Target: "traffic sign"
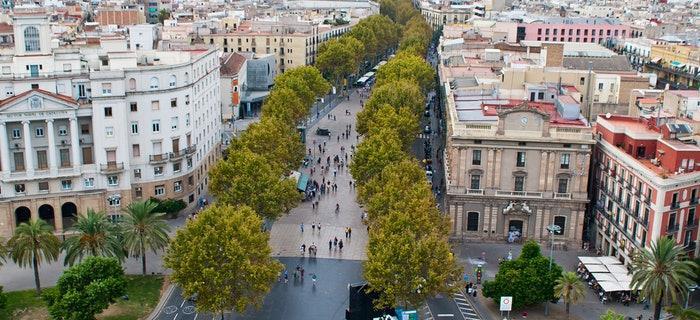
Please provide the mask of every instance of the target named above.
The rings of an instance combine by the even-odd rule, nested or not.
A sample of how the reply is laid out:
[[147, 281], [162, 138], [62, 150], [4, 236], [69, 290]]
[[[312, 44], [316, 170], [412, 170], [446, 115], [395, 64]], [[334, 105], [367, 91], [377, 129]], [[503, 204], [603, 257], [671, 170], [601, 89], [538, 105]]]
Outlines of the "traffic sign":
[[500, 302], [500, 311], [511, 311], [512, 307], [512, 296], [502, 296]]

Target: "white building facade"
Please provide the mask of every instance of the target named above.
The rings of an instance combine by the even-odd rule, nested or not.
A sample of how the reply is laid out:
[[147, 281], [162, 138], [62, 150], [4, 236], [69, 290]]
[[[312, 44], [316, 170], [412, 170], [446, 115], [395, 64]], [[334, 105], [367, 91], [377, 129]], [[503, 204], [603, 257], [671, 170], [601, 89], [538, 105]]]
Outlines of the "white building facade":
[[58, 235], [66, 232], [78, 216], [90, 209], [105, 211], [116, 219], [124, 207], [133, 200], [156, 198], [180, 199], [194, 207], [207, 186], [207, 171], [220, 155], [221, 115], [219, 60], [215, 49], [195, 51], [170, 51], [116, 52], [51, 49], [49, 35], [41, 30], [48, 27], [46, 16], [40, 8], [16, 13], [14, 19], [16, 46], [16, 55], [0, 57], [0, 99], [0, 165], [2, 178], [0, 182], [0, 236], [10, 236], [18, 224], [33, 219], [43, 219], [53, 226]]

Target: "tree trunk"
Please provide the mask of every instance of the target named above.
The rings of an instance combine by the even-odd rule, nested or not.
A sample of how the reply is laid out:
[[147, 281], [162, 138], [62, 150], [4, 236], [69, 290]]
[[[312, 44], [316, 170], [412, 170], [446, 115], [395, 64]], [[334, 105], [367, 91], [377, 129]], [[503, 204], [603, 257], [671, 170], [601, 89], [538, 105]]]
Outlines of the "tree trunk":
[[141, 255], [142, 265], [142, 273], [145, 277], [146, 273], [146, 257], [144, 245], [145, 244], [141, 243], [141, 249], [142, 257]]
[[567, 302], [566, 305], [566, 309], [567, 319], [568, 319], [570, 311], [570, 302]]
[[660, 318], [661, 308], [662, 310], [663, 293], [658, 300], [658, 301], [655, 302], [653, 319], [655, 320], [659, 320]]
[[35, 281], [37, 295], [41, 294], [41, 290], [39, 274], [38, 269], [38, 262], [36, 256], [37, 255], [34, 255], [33, 260], [33, 265]]

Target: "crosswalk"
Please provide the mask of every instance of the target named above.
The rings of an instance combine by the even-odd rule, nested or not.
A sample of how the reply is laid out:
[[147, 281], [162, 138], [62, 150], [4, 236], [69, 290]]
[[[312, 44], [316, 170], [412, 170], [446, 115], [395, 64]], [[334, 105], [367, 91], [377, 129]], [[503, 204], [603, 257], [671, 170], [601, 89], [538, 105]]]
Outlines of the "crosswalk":
[[477, 313], [471, 303], [461, 291], [457, 291], [459, 292], [454, 293], [452, 297], [459, 309], [464, 319], [469, 320], [482, 320]]
[[421, 312], [423, 315], [424, 316], [420, 319], [429, 320], [434, 320], [434, 318], [432, 313], [428, 305], [426, 304], [421, 308]]

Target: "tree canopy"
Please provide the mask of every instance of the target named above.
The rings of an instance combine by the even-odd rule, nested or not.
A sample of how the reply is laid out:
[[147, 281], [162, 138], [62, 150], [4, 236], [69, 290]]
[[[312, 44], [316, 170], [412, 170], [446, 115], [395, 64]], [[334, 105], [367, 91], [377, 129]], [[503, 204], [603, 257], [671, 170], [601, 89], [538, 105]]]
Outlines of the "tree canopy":
[[154, 253], [166, 247], [169, 239], [168, 232], [171, 229], [164, 219], [165, 213], [157, 211], [159, 204], [151, 200], [133, 202], [125, 208], [120, 225], [122, 232], [121, 236], [127, 253], [134, 257], [140, 257], [142, 261], [142, 274], [146, 276], [146, 251], [151, 249]]
[[395, 22], [403, 25], [407, 23], [410, 19], [419, 14], [413, 5], [411, 1], [401, 0], [381, 0], [380, 3], [380, 14], [385, 15]]
[[[286, 123], [292, 125], [296, 125], [308, 116], [310, 106], [306, 104], [296, 92], [294, 89], [287, 87], [281, 87], [273, 89], [265, 100], [262, 107], [262, 118], [277, 118]], [[300, 86], [300, 90], [311, 92], [307, 88]], [[301, 84], [297, 81], [294, 81], [295, 84]]]
[[26, 223], [22, 223], [15, 229], [15, 233], [9, 241], [7, 245], [10, 250], [11, 259], [21, 268], [32, 267], [34, 273], [36, 292], [40, 294], [41, 288], [39, 274], [39, 267], [44, 261], [48, 262], [52, 262], [57, 260], [61, 250], [61, 244], [59, 240], [53, 233], [53, 229], [48, 223], [41, 219], [36, 219]]
[[178, 230], [164, 258], [164, 265], [173, 270], [172, 280], [183, 288], [184, 295], [189, 296], [196, 293], [198, 297], [196, 306], [198, 310], [216, 313], [234, 309], [238, 312], [244, 312], [248, 306], [259, 307], [282, 268], [281, 264], [272, 258], [268, 233], [261, 232], [262, 221], [251, 208], [244, 206], [237, 207], [223, 204], [216, 204], [202, 211], [196, 219], [186, 224], [184, 228]]
[[399, 53], [395, 57], [379, 68], [376, 74], [376, 86], [380, 86], [387, 83], [404, 79], [414, 81], [418, 84], [424, 95], [434, 88], [435, 80], [435, 73], [433, 69], [424, 59], [419, 56], [405, 53]]
[[358, 40], [350, 36], [343, 37], [329, 40], [325, 42], [319, 47], [319, 51], [316, 62], [316, 67], [331, 80], [338, 84], [342, 79], [347, 77], [358, 69], [364, 48], [364, 45]]
[[369, 130], [368, 135], [379, 134], [380, 131], [387, 129], [391, 129], [397, 132], [403, 148], [408, 151], [410, 148], [420, 130], [418, 117], [410, 110], [406, 107], [395, 108], [388, 104], [384, 104], [370, 117], [365, 125]]
[[262, 156], [269, 162], [278, 165], [285, 173], [298, 168], [304, 156], [304, 146], [295, 127], [275, 117], [262, 117], [258, 123], [250, 125], [240, 138], [233, 141], [230, 147], [229, 153], [235, 153], [242, 148], [246, 148], [255, 153]]
[[365, 104], [363, 109], [357, 115], [357, 132], [365, 136], [369, 131], [369, 123], [372, 119], [375, 113], [384, 105], [389, 105], [397, 109], [404, 108], [408, 109], [413, 114], [417, 116], [421, 114], [424, 109], [424, 103], [425, 99], [418, 86], [415, 82], [407, 80], [403, 80], [386, 83], [380, 86], [375, 86], [370, 97]]
[[61, 247], [65, 250], [66, 256], [64, 260], [64, 265], [72, 265], [77, 262], [81, 261], [84, 257], [91, 256], [115, 257], [121, 261], [124, 257], [124, 249], [121, 242], [118, 225], [111, 222], [105, 212], [97, 212], [89, 208], [85, 215], [79, 216], [75, 225], [70, 229], [76, 233], [64, 241]]
[[218, 162], [210, 171], [210, 190], [220, 204], [241, 205], [246, 205], [254, 209], [258, 214], [267, 219], [274, 220], [281, 215], [288, 212], [300, 202], [301, 196], [297, 190], [296, 184], [293, 180], [283, 176], [283, 171], [262, 156], [253, 152], [246, 148], [241, 148], [229, 153], [227, 159]]
[[399, 161], [407, 158], [408, 156], [403, 150], [400, 139], [399, 141], [396, 131], [389, 129], [384, 129], [364, 139], [357, 147], [357, 150], [350, 167], [352, 175], [360, 185], [366, 182], [372, 177], [378, 175], [385, 167], [393, 162]]
[[328, 93], [330, 89], [330, 85], [322, 76], [319, 70], [312, 66], [300, 66], [288, 70], [284, 73], [277, 76], [274, 81], [274, 87], [272, 91], [275, 91], [281, 88], [288, 88], [299, 97], [308, 112], [308, 110], [315, 101], [317, 97], [321, 97]]
[[44, 295], [50, 314], [54, 319], [77, 320], [93, 320], [94, 316], [105, 309], [119, 297], [125, 294], [126, 286], [126, 279], [120, 263], [116, 258], [94, 257], [88, 257], [84, 261], [65, 270], [57, 282], [56, 289], [48, 292]]
[[515, 260], [501, 262], [497, 273], [495, 279], [485, 281], [483, 287], [483, 293], [485, 297], [492, 298], [495, 303], [499, 303], [502, 296], [513, 296], [513, 308], [517, 309], [553, 300], [555, 283], [562, 273], [562, 268], [554, 262], [549, 272], [549, 259], [541, 254], [539, 245], [535, 242], [531, 240], [525, 243], [521, 255]]

